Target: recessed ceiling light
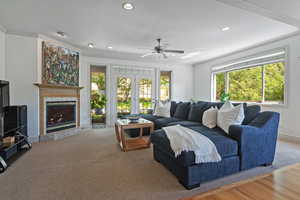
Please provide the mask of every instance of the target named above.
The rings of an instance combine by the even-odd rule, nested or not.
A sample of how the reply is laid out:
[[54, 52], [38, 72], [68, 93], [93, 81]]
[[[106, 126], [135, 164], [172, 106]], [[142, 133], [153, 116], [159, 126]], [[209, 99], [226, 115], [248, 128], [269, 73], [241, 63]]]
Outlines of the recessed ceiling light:
[[88, 46], [90, 48], [94, 48], [94, 44], [93, 43], [89, 43]]
[[107, 46], [107, 49], [112, 49], [114, 47], [111, 46]]
[[64, 38], [66, 37], [66, 33], [62, 31], [58, 31], [56, 32], [57, 36]]
[[128, 10], [133, 10], [134, 9], [134, 5], [132, 3], [128, 2], [124, 2], [122, 5], [123, 9]]
[[226, 31], [230, 30], [230, 27], [225, 27], [221, 29], [223, 30], [221, 31]]

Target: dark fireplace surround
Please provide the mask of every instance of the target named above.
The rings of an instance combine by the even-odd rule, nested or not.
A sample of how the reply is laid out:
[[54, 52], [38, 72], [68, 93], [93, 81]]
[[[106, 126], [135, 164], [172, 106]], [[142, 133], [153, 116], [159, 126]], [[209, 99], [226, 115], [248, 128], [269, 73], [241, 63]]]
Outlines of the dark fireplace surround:
[[46, 102], [46, 133], [49, 133], [58, 131], [62, 130], [76, 127], [76, 115], [77, 117], [76, 110], [76, 101], [48, 101], [50, 102]]

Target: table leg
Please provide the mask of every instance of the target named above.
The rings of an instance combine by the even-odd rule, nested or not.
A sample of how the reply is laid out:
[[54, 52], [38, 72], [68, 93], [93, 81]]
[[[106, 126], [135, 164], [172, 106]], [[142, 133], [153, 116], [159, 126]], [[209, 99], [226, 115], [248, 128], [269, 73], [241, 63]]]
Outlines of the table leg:
[[122, 148], [125, 153], [127, 150], [125, 136], [124, 130], [125, 132], [124, 128], [121, 127], [121, 136]]
[[143, 128], [140, 128], [140, 139], [143, 135]]
[[150, 128], [150, 133], [148, 141], [148, 145], [150, 148], [151, 143], [150, 139], [151, 135], [154, 131], [154, 125], [151, 125]]
[[120, 142], [120, 130], [118, 125], [115, 125], [115, 130], [116, 138], [118, 142], [119, 144]]

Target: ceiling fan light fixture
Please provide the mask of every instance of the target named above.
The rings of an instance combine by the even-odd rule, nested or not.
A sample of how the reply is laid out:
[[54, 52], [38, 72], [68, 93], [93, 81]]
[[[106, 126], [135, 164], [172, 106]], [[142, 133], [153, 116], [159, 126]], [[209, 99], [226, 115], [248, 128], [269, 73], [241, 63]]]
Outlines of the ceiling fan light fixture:
[[130, 2], [124, 2], [122, 5], [123, 9], [128, 10], [126, 11], [130, 10], [133, 10], [134, 9], [134, 5]]
[[167, 49], [165, 49], [165, 47], [161, 45], [161, 39], [159, 38], [158, 37], [157, 42], [158, 44], [154, 47], [152, 52], [147, 53], [141, 56], [141, 57], [145, 57], [153, 55], [158, 58], [162, 58], [166, 59], [170, 56], [175, 56], [179, 54], [184, 54], [184, 50]]

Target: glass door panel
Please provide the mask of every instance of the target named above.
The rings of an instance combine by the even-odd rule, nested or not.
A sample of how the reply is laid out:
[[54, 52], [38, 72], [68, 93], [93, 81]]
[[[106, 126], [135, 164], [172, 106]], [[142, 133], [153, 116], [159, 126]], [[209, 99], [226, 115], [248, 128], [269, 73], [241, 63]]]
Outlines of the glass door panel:
[[91, 97], [90, 101], [91, 111], [91, 115], [92, 123], [93, 127], [102, 127], [106, 122], [106, 105], [107, 101], [106, 92], [106, 67], [104, 66], [91, 66], [90, 72], [91, 74], [90, 78], [91, 80]]
[[130, 114], [132, 109], [132, 79], [127, 77], [118, 77], [117, 80], [117, 117], [122, 117], [122, 116]]
[[149, 109], [151, 109], [153, 108], [152, 97], [152, 80], [148, 79], [140, 79], [138, 84], [139, 88], [138, 91], [139, 96], [138, 100], [139, 104], [139, 112], [142, 113], [147, 113]]

